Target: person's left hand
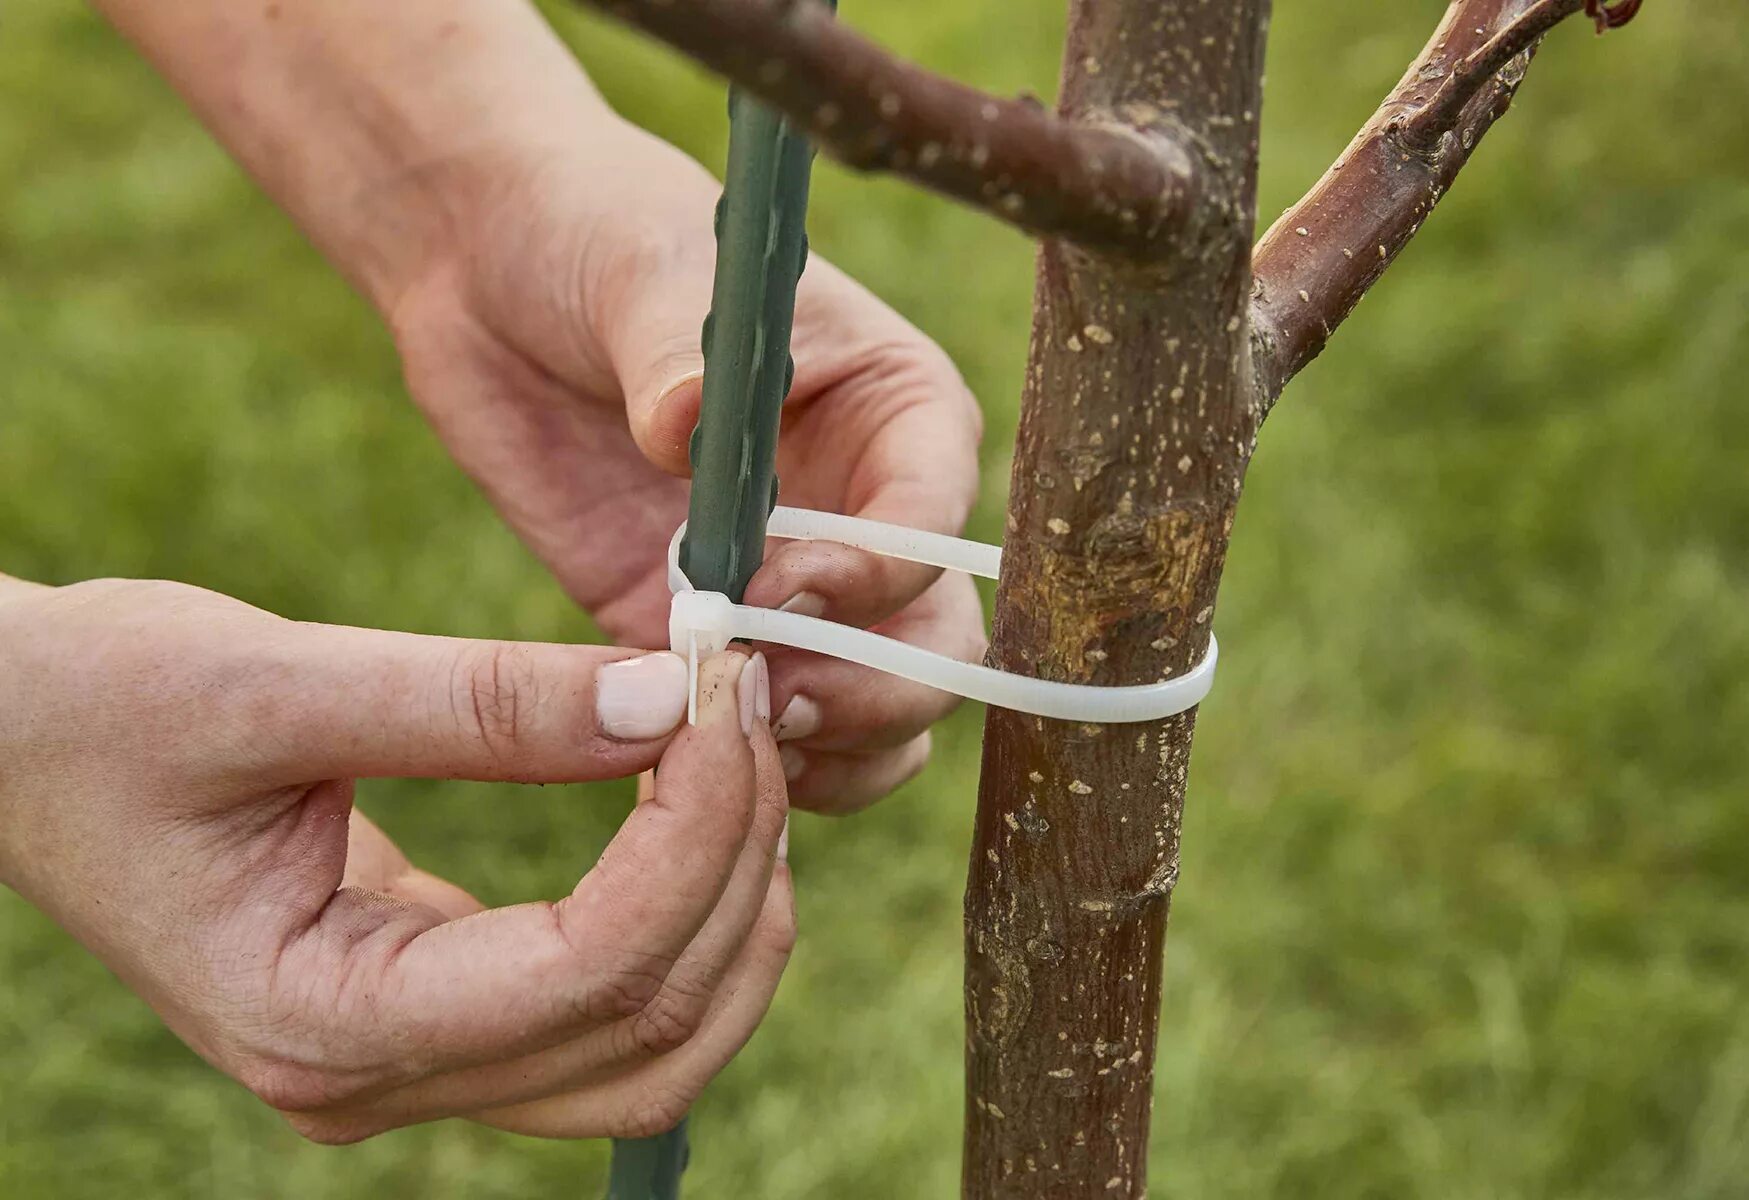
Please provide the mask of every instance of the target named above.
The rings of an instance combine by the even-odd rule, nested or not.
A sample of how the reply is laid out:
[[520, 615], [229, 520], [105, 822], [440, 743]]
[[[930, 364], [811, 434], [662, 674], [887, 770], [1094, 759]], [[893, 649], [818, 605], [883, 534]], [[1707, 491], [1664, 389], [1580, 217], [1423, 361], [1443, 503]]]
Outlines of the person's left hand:
[[[412, 393], [453, 455], [566, 588], [618, 643], [654, 647], [666, 644], [665, 549], [687, 506], [688, 441], [699, 411], [700, 328], [709, 306], [715, 253], [711, 214], [721, 186], [686, 156], [631, 126], [616, 126], [589, 147], [466, 173], [493, 181], [488, 192], [457, 206], [456, 239], [438, 263], [403, 292], [390, 315]], [[941, 349], [868, 292], [815, 256], [801, 281], [793, 343], [796, 373], [780, 436], [782, 502], [957, 534], [975, 497], [981, 413]], [[775, 725], [796, 804], [831, 811], [852, 811], [887, 793], [920, 770], [928, 755], [928, 727], [954, 705], [944, 694], [816, 655], [780, 649], [771, 654]], [[748, 588], [747, 603], [798, 610], [864, 626], [964, 659], [978, 659], [984, 647], [981, 607], [970, 581], [831, 544], [791, 542], [776, 548]]]

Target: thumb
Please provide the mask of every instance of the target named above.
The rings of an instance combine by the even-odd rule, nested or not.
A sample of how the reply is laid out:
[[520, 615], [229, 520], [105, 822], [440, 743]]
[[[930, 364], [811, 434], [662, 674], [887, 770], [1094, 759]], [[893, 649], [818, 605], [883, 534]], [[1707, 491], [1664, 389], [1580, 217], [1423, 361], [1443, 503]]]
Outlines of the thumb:
[[420, 777], [523, 782], [569, 782], [624, 777], [652, 767], [686, 714], [687, 666], [680, 656], [607, 647], [470, 640], [301, 623], [274, 651], [280, 661], [252, 678], [243, 708], [257, 743], [267, 743], [267, 770], [291, 782], [350, 777]]
[[658, 389], [637, 409], [628, 398], [628, 413], [635, 440], [646, 457], [655, 466], [674, 475], [689, 478], [691, 474], [690, 441], [701, 411], [703, 369], [701, 365], [687, 373], [680, 375]]
[[703, 373], [702, 328], [709, 308], [714, 264], [708, 238], [695, 251], [685, 254], [664, 276], [636, 284], [636, 298], [621, 309], [608, 338], [609, 357], [624, 394], [630, 431], [642, 454], [658, 468], [681, 477], [690, 475], [689, 442], [700, 412]]

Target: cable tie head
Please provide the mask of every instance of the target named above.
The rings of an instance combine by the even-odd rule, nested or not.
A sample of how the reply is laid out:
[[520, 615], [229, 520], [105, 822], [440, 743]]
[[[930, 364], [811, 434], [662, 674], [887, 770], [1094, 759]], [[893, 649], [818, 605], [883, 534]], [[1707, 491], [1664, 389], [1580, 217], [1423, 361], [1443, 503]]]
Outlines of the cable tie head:
[[735, 606], [723, 592], [687, 591], [674, 593], [670, 614], [670, 646], [678, 652], [687, 652], [694, 647], [701, 661], [725, 649], [734, 638], [733, 629]]

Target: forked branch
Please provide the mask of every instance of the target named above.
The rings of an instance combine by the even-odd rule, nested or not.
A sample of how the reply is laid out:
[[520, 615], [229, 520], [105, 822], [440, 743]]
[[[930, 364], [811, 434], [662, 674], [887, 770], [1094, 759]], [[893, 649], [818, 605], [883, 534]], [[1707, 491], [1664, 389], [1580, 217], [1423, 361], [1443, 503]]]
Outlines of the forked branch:
[[1161, 257], [1200, 207], [1197, 161], [1169, 132], [1058, 117], [1031, 100], [997, 98], [900, 60], [836, 20], [819, 0], [581, 0], [651, 34], [714, 70], [788, 116], [827, 153], [855, 169], [896, 173], [1040, 236], [1064, 238], [1140, 260]]
[[1602, 30], [1624, 24], [1638, 9], [1641, 0], [1453, 0], [1441, 25], [1407, 74], [1324, 177], [1268, 230], [1254, 250], [1253, 327], [1257, 344], [1257, 373], [1266, 404], [1273, 402], [1289, 379], [1322, 350], [1328, 338], [1418, 230], [1469, 159], [1479, 141], [1510, 104], [1541, 38], [1558, 23], [1584, 9]]

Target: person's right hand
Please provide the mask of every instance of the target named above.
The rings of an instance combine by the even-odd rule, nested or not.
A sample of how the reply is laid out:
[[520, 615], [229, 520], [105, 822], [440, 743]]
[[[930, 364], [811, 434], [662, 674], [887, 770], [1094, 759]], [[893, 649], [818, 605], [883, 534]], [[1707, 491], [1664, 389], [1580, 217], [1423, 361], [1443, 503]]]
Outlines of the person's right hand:
[[[0, 576], [0, 877], [94, 952], [192, 1047], [321, 1142], [346, 1142], [419, 1121], [455, 1115], [543, 1136], [641, 1136], [668, 1128], [747, 1039], [765, 1011], [793, 944], [793, 898], [779, 845], [787, 813], [782, 771], [770, 732], [764, 661], [724, 653], [701, 670], [698, 725], [683, 729], [686, 669], [678, 657], [597, 647], [480, 642], [294, 623], [192, 586], [109, 580], [52, 589]], [[486, 911], [462, 890], [415, 868], [352, 807], [354, 777], [401, 776], [564, 782], [625, 776], [659, 764], [659, 775], [600, 860], [565, 899]]]

